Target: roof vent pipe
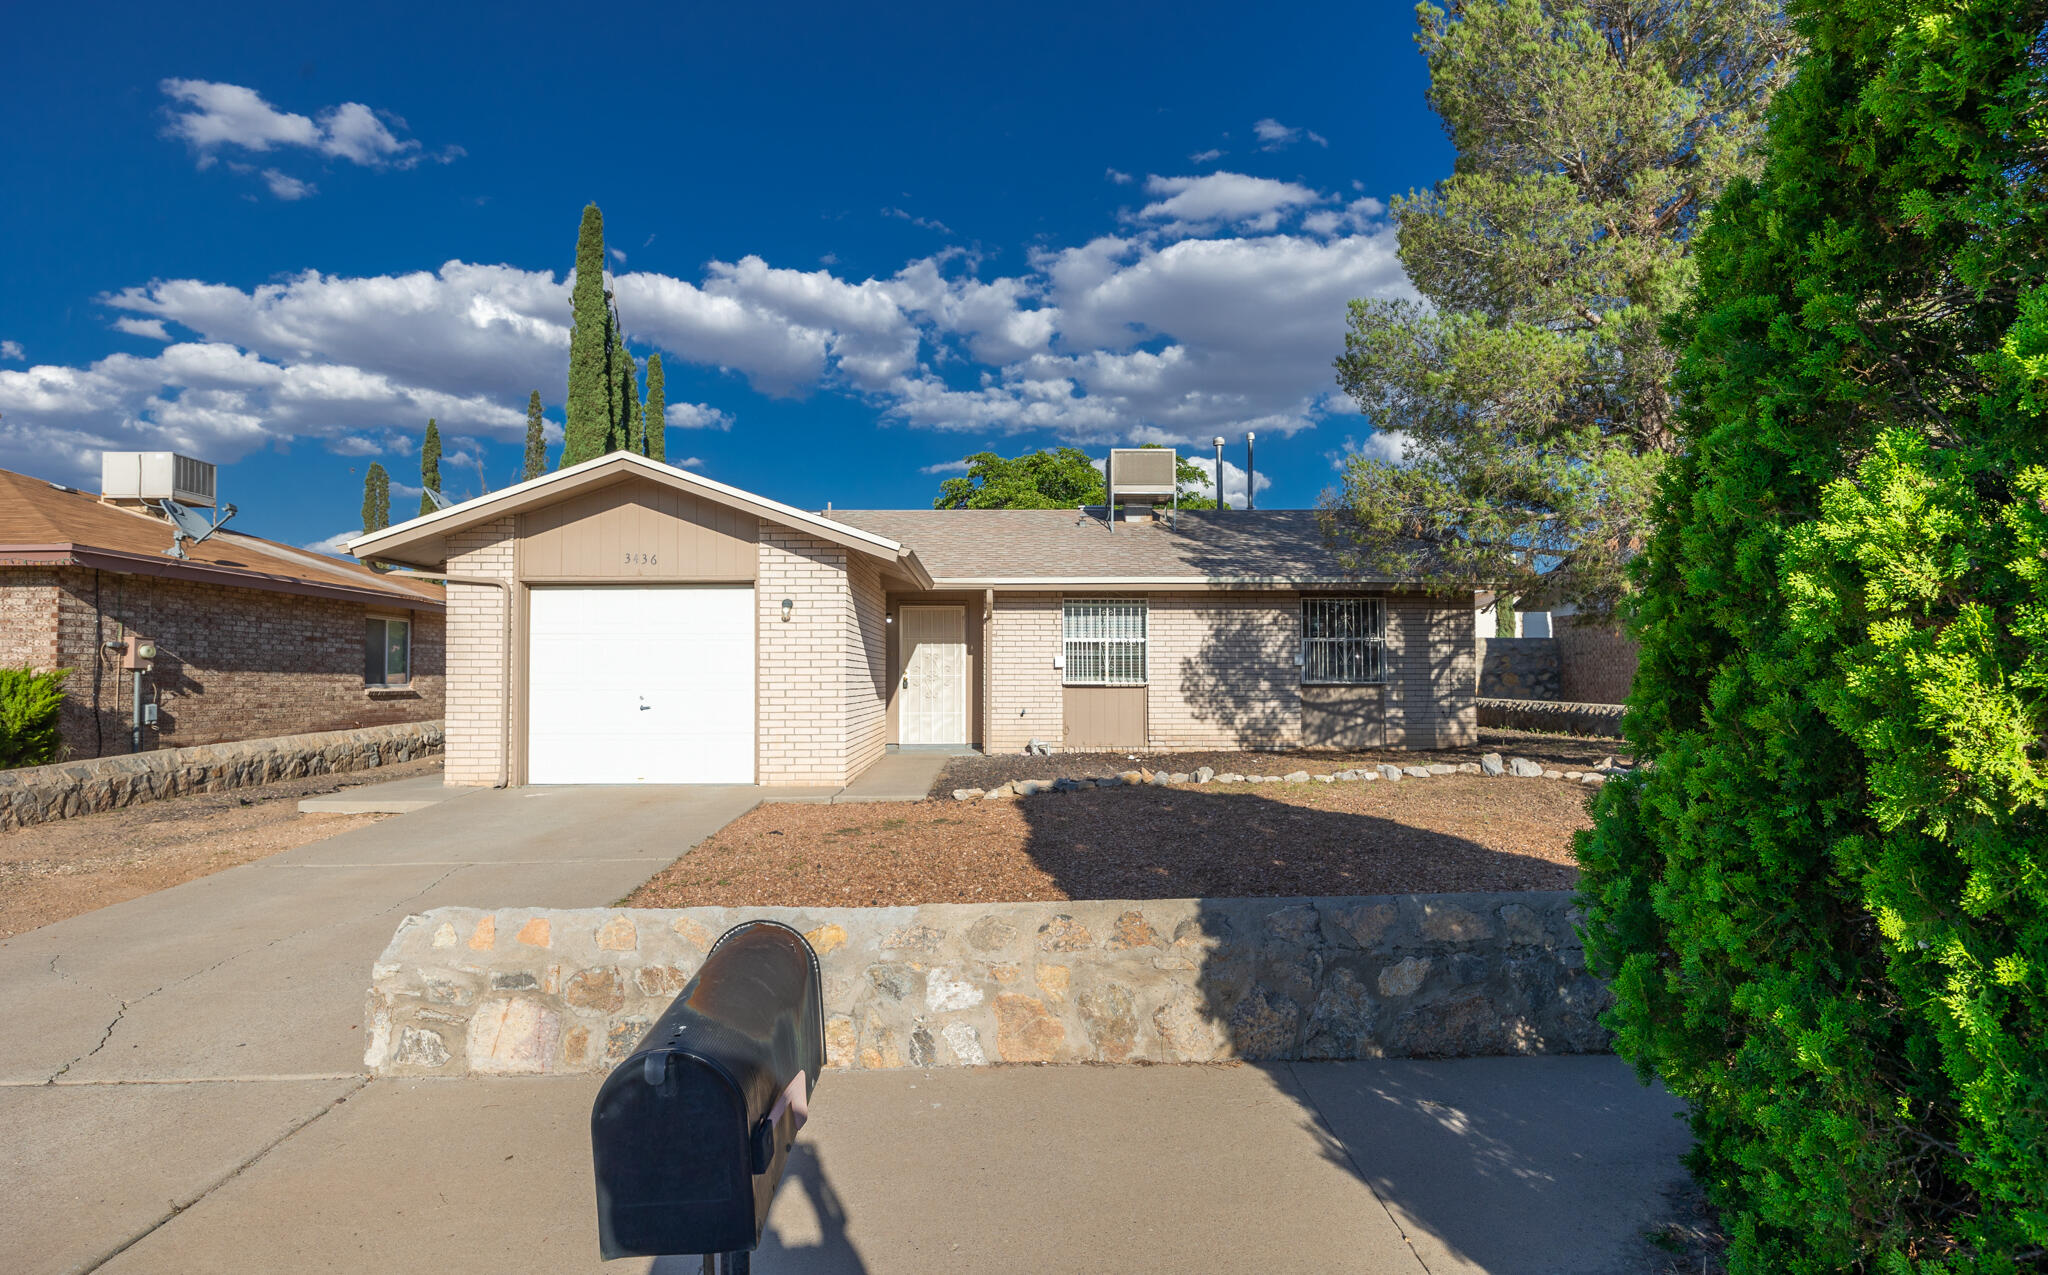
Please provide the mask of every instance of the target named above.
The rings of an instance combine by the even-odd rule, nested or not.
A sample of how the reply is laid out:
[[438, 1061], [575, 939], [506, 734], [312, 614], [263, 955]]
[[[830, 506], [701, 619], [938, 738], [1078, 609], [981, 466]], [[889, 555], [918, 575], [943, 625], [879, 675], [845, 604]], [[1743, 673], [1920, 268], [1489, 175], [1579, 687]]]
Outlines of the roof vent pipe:
[[1223, 510], [1228, 508], [1223, 492], [1222, 484], [1224, 475], [1224, 466], [1223, 451], [1225, 443], [1224, 436], [1214, 436], [1213, 443], [1215, 455], [1215, 467], [1213, 473], [1213, 484], [1217, 510]]
[[1255, 491], [1256, 479], [1254, 457], [1255, 432], [1247, 431], [1246, 437], [1247, 471], [1246, 510], [1255, 509]]

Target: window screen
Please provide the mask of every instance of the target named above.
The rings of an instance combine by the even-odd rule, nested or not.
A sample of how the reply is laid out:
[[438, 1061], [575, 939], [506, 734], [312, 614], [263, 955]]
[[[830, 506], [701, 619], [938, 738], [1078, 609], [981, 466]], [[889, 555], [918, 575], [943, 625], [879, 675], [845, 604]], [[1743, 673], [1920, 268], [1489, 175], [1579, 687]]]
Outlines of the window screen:
[[365, 621], [365, 684], [370, 685], [403, 685], [408, 683], [410, 675], [409, 621], [371, 617]]
[[1386, 681], [1384, 605], [1378, 598], [1303, 598], [1303, 682], [1307, 684], [1372, 684]]
[[1147, 679], [1147, 608], [1143, 600], [1108, 599], [1104, 600], [1067, 600], [1064, 605], [1064, 682], [1069, 685], [1143, 685]]

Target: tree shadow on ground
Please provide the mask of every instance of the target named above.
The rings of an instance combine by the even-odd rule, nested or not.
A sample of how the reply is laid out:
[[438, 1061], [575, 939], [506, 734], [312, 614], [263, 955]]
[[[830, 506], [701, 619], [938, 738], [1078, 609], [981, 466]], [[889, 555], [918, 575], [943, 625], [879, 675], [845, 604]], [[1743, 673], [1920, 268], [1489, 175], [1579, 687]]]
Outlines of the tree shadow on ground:
[[[810, 1142], [800, 1138], [789, 1153], [771, 1218], [752, 1257], [753, 1267], [764, 1275], [867, 1275], [868, 1268], [848, 1235], [846, 1210], [825, 1169], [821, 1152]], [[649, 1268], [649, 1275], [701, 1275], [699, 1256], [657, 1258]]]

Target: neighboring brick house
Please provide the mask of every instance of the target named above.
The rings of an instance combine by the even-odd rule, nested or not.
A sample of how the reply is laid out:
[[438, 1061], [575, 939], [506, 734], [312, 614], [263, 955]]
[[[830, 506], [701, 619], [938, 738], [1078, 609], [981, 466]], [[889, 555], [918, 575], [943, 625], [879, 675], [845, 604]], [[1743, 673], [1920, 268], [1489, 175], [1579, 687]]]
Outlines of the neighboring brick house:
[[173, 526], [156, 512], [0, 469], [0, 667], [71, 668], [60, 722], [67, 757], [114, 755], [130, 751], [134, 684], [116, 647], [132, 634], [155, 644], [158, 653], [143, 678], [143, 705], [157, 708], [157, 721], [142, 732], [145, 750], [439, 718], [442, 714], [444, 593], [432, 583], [383, 575], [359, 565], [224, 529], [170, 557]]
[[1194, 749], [1453, 746], [1476, 738], [1475, 600], [1347, 574], [1325, 546], [1314, 511], [1205, 511], [1107, 524], [1099, 510], [802, 511], [636, 455], [618, 452], [354, 540], [358, 556], [430, 570], [450, 581], [446, 781], [459, 784], [646, 782], [844, 784], [891, 747]]

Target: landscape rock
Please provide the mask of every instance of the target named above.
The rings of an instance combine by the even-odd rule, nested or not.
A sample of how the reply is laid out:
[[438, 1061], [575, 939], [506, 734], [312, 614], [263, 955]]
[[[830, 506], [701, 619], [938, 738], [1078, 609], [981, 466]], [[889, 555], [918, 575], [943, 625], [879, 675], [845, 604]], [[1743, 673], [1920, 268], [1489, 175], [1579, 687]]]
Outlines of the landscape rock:
[[1478, 764], [1469, 762], [1458, 763], [1455, 769], [1459, 774], [1477, 774], [1481, 773], [1481, 769]]
[[1506, 767], [1500, 754], [1490, 752], [1481, 756], [1479, 766], [1482, 773], [1489, 776], [1499, 776], [1506, 772]]
[[1424, 768], [1427, 773], [1434, 776], [1447, 775], [1456, 773], [1456, 767], [1452, 765], [1443, 763], [1428, 763]]
[[1073, 778], [1063, 777], [1053, 780], [1051, 786], [1054, 790], [1063, 793], [1067, 793], [1080, 790], [1084, 785]]
[[1195, 782], [1205, 784], [1211, 782], [1216, 776], [1215, 770], [1207, 766], [1197, 767], [1193, 773]]
[[1284, 782], [1295, 783], [1306, 783], [1311, 779], [1308, 771], [1296, 770], [1285, 774], [1282, 778]]
[[1508, 766], [1510, 773], [1518, 777], [1540, 777], [1543, 773], [1543, 767], [1529, 760], [1517, 757], [1510, 760]]
[[1398, 781], [1402, 779], [1402, 772], [1400, 768], [1390, 764], [1383, 764], [1377, 766], [1377, 773], [1382, 777], [1389, 780]]
[[1401, 768], [1402, 773], [1408, 776], [1416, 778], [1425, 778], [1430, 776], [1431, 772], [1423, 766], [1412, 765]]
[[1168, 782], [1175, 784], [1186, 784], [1190, 782], [1190, 775], [1183, 772], [1175, 772], [1168, 776]]
[[1558, 779], [1562, 778], [1561, 772], [1555, 769], [1543, 769], [1542, 776], [1549, 779]]
[[962, 788], [953, 790], [952, 796], [955, 801], [966, 801], [979, 799], [984, 795], [983, 790], [976, 788]]
[[1215, 782], [1222, 783], [1242, 783], [1244, 777], [1240, 774], [1232, 772], [1226, 772], [1215, 776]]

